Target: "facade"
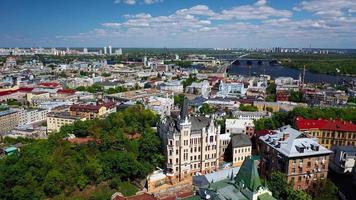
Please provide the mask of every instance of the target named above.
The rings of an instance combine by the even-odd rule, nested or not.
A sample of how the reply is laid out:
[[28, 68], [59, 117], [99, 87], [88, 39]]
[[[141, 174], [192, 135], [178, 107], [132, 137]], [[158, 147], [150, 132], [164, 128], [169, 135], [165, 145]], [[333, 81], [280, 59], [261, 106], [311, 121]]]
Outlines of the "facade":
[[210, 91], [211, 91], [209, 83], [206, 79], [205, 81], [199, 82], [198, 83], [196, 82], [192, 83], [191, 85], [186, 87], [186, 91], [187, 93], [196, 94], [203, 96], [205, 98], [209, 98]]
[[17, 126], [19, 125], [19, 115], [18, 111], [12, 110], [6, 110], [4, 111], [0, 111], [0, 135], [8, 133]]
[[174, 104], [174, 100], [171, 98], [166, 97], [168, 98], [154, 96], [150, 96], [144, 103], [145, 103], [145, 107], [154, 111], [160, 115], [162, 116], [165, 115], [170, 115], [172, 108], [173, 110]]
[[177, 93], [183, 93], [183, 86], [180, 81], [173, 81], [171, 82], [164, 82], [164, 83], [159, 85], [159, 89], [165, 91], [171, 91]]
[[356, 167], [356, 147], [354, 146], [334, 146], [330, 149], [334, 152], [333, 153], [330, 157], [330, 168], [337, 173], [341, 174], [346, 173], [352, 173], [352, 169]]
[[196, 116], [189, 116], [188, 111], [187, 100], [184, 100], [184, 104], [179, 117], [165, 117], [159, 125], [159, 133], [165, 147], [167, 175], [173, 179], [180, 181], [190, 177], [196, 173], [206, 173], [219, 169], [219, 146], [220, 126], [214, 125], [214, 117]]
[[29, 110], [24, 109], [20, 109], [19, 112], [19, 125], [23, 125], [30, 124], [42, 121], [45, 121], [47, 118], [47, 112], [49, 112], [45, 109], [27, 109]]
[[297, 117], [295, 123], [297, 129], [304, 132], [308, 133], [311, 137], [315, 137], [319, 139], [320, 144], [330, 149], [333, 145], [346, 146], [356, 146], [356, 125], [349, 121], [346, 121], [334, 119], [305, 119], [301, 117]]
[[75, 104], [70, 107], [70, 115], [88, 119], [90, 120], [93, 119], [106, 116], [111, 113], [116, 112], [116, 104], [112, 102], [106, 102], [106, 103], [99, 104], [101, 103], [93, 104]]
[[226, 133], [237, 134], [245, 134], [249, 136], [250, 137], [252, 137], [254, 133], [254, 125], [253, 120], [249, 119], [226, 119], [225, 124], [226, 129]]
[[247, 120], [257, 120], [263, 118], [268, 117], [271, 115], [268, 112], [264, 111], [259, 112], [259, 111], [254, 112], [246, 111], [234, 111], [233, 110], [232, 115], [238, 119]]
[[73, 116], [68, 113], [48, 113], [47, 120], [47, 132], [50, 132], [59, 131], [61, 127], [65, 125], [74, 123], [77, 120], [81, 120], [83, 121], [87, 119], [79, 116]]
[[287, 181], [293, 183], [295, 189], [312, 189], [313, 185], [313, 182], [327, 178], [329, 160], [329, 156], [332, 152], [318, 143], [316, 138], [310, 138], [306, 135], [292, 128], [288, 125], [280, 128], [272, 134], [268, 134], [260, 137], [260, 147], [261, 159], [260, 168], [262, 176], [269, 176], [273, 171], [278, 170], [287, 175]]
[[247, 90], [246, 89], [243, 83], [238, 82], [226, 83], [224, 81], [220, 81], [219, 88], [219, 92], [218, 90], [217, 96], [223, 96], [221, 97], [232, 96], [243, 96], [245, 95]]
[[232, 160], [233, 166], [241, 166], [245, 159], [251, 156], [252, 146], [252, 145], [251, 141], [247, 135], [243, 134], [232, 134], [231, 136], [232, 156]]

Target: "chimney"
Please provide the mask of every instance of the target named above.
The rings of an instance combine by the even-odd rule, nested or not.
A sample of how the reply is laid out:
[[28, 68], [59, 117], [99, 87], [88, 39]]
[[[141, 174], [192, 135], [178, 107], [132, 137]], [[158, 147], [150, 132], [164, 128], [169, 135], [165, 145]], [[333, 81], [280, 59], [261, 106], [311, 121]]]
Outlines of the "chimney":
[[287, 138], [288, 140], [289, 134], [290, 133], [284, 133], [283, 136], [283, 140], [284, 142]]

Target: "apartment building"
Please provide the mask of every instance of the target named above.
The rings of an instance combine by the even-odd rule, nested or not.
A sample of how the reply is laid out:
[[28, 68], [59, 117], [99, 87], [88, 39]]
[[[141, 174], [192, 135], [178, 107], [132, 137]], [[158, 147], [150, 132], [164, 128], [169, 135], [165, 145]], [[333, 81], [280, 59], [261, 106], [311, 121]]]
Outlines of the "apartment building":
[[116, 112], [116, 104], [113, 102], [103, 102], [105, 103], [87, 104], [74, 104], [70, 106], [70, 111], [69, 111], [71, 116], [75, 116], [88, 119], [91, 120], [97, 118], [106, 116], [111, 113]]
[[59, 131], [61, 127], [65, 125], [74, 123], [76, 120], [80, 120], [85, 121], [86, 119], [85, 117], [77, 116], [73, 116], [71, 115], [67, 112], [63, 112], [61, 113], [48, 113], [47, 118], [47, 132], [50, 133], [55, 131]]
[[345, 146], [356, 146], [356, 124], [354, 124], [350, 121], [345, 121], [337, 119], [305, 119], [302, 117], [297, 117], [295, 123], [296, 127], [299, 131], [303, 131], [312, 137], [315, 137], [319, 139], [319, 143], [329, 149], [334, 145]]
[[3, 110], [5, 111], [0, 111], [0, 135], [2, 135], [8, 133], [17, 126], [19, 125], [19, 115], [18, 111], [12, 110]]
[[332, 152], [321, 145], [317, 142], [317, 138], [309, 138], [307, 135], [292, 128], [288, 125], [275, 130], [273, 134], [269, 134], [260, 137], [260, 145], [261, 159], [260, 168], [262, 176], [269, 176], [274, 171], [278, 170], [287, 175], [288, 182], [292, 182], [295, 189], [312, 189], [314, 186], [313, 182], [327, 178], [329, 160], [329, 156]]
[[226, 119], [225, 124], [226, 129], [226, 133], [237, 134], [245, 134], [249, 136], [250, 137], [252, 137], [254, 133], [254, 124], [252, 119]]
[[47, 117], [47, 112], [49, 112], [45, 109], [18, 109], [19, 113], [19, 125], [23, 125], [30, 124], [38, 122], [45, 121]]
[[219, 169], [219, 146], [220, 126], [214, 125], [214, 117], [198, 116], [190, 116], [188, 113], [188, 108], [187, 101], [185, 99], [179, 116], [174, 117], [172, 116], [168, 116], [161, 120], [158, 130], [161, 138], [165, 147], [165, 150], [167, 174], [171, 179], [180, 181], [193, 175], [198, 172], [201, 173], [206, 173]]
[[241, 166], [245, 159], [251, 156], [252, 146], [252, 145], [251, 141], [247, 135], [243, 134], [234, 134], [232, 135], [231, 136], [232, 156], [232, 160], [233, 166]]

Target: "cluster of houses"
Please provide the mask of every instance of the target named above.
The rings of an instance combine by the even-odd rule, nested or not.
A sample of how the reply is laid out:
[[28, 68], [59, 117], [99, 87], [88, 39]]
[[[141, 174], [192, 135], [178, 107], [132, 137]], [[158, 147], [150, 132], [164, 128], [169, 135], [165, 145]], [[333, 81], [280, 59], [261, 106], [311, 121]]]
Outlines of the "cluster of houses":
[[[287, 125], [274, 130], [255, 130], [254, 120], [271, 117], [273, 112], [290, 111], [297, 107], [317, 106], [342, 106], [346, 104], [350, 95], [356, 94], [330, 88], [318, 89], [289, 77], [281, 77], [271, 80], [269, 76], [230, 76], [207, 69], [205, 73], [199, 73], [196, 69], [182, 68], [173, 64], [165, 64], [163, 60], [143, 58], [143, 62], [124, 62], [120, 64], [110, 64], [104, 61], [81, 62], [77, 61], [67, 64], [58, 64], [52, 69], [36, 61], [18, 66], [19, 70], [7, 72], [0, 76], [0, 133], [1, 137], [15, 137], [46, 138], [50, 134], [59, 130], [64, 125], [73, 123], [78, 120], [91, 120], [97, 118], [103, 118], [128, 106], [139, 103], [161, 116], [156, 130], [161, 139], [166, 162], [163, 169], [159, 169], [147, 177], [147, 191], [139, 193], [133, 197], [126, 197], [116, 192], [111, 199], [165, 199], [176, 193], [175, 198], [208, 199], [273, 199], [271, 191], [262, 183], [261, 178], [265, 178], [277, 170], [286, 174], [288, 182], [292, 182], [295, 189], [307, 190], [313, 188], [315, 182], [327, 178], [329, 169], [341, 174], [354, 172], [356, 181], [355, 150], [356, 142], [356, 126], [353, 122], [336, 119], [305, 119], [301, 117], [296, 118], [293, 126]], [[275, 101], [266, 101], [268, 94], [267, 89], [272, 83], [276, 85]], [[89, 87], [95, 85], [100, 86], [101, 90], [94, 93], [75, 90], [80, 86]], [[289, 101], [292, 91], [302, 93], [304, 103]], [[20, 147], [2, 147], [0, 154], [6, 156], [18, 151]], [[214, 108], [210, 113], [202, 113], [201, 108], [206, 104]], [[14, 59], [9, 59], [6, 64], [8, 68], [17, 66]], [[248, 105], [256, 109], [252, 111], [240, 110], [241, 105]], [[207, 57], [200, 62], [208, 62], [210, 67], [217, 64]], [[180, 105], [175, 100], [180, 94], [185, 96]], [[188, 57], [199, 64], [199, 57]], [[119, 88], [126, 88], [120, 92], [115, 90]], [[195, 189], [192, 193], [192, 184]]]

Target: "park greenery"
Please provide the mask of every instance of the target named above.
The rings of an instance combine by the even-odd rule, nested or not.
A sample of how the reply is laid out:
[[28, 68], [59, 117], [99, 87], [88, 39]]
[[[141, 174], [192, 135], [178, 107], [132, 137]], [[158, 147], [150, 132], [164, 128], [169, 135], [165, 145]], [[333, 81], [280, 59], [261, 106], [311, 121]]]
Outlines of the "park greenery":
[[252, 105], [250, 105], [240, 104], [239, 110], [240, 109], [242, 111], [254, 112], [258, 111], [258, 108]]
[[184, 90], [187, 86], [189, 86], [194, 82], [199, 82], [199, 81], [196, 77], [195, 75], [189, 74], [189, 77], [183, 81], [182, 82]]
[[266, 101], [270, 102], [274, 102], [276, 97], [276, 84], [272, 82], [270, 83], [269, 83], [267, 88], [266, 89], [266, 95], [267, 93]]
[[190, 61], [165, 61], [165, 64], [173, 64], [183, 68], [187, 68], [192, 66], [193, 63]]
[[185, 95], [183, 94], [177, 94], [179, 95], [175, 95], [174, 98], [174, 105], [180, 107], [182, 107], [184, 101]]
[[110, 88], [105, 90], [103, 86], [99, 84], [96, 83], [90, 86], [80, 86], [76, 88], [75, 89], [75, 90], [80, 91], [85, 91], [91, 93], [99, 93], [112, 94], [124, 92], [131, 90], [136, 90], [140, 89], [139, 85], [137, 83], [133, 88], [129, 88], [131, 89], [122, 86], [118, 86], [113, 88]]
[[217, 111], [215, 107], [214, 109], [214, 107], [209, 105], [210, 104], [205, 103], [199, 108], [199, 112], [202, 114], [211, 114]]
[[341, 119], [347, 121], [351, 121], [356, 123], [356, 108], [348, 107], [350, 108], [330, 108], [308, 107], [298, 107], [288, 112], [279, 112], [273, 113], [272, 117], [268, 118], [262, 118], [258, 120], [254, 121], [256, 131], [257, 130], [264, 130], [262, 129], [274, 130], [282, 126], [286, 125], [290, 125], [294, 126], [295, 121], [296, 117], [300, 116], [309, 119], [317, 119], [321, 118], [326, 119]]
[[[118, 191], [126, 195], [133, 195], [137, 190], [138, 183], [157, 167], [161, 166], [164, 160], [162, 153], [160, 139], [151, 127], [156, 125], [159, 117], [149, 110], [145, 110], [142, 105], [135, 105], [123, 111], [111, 114], [105, 119], [97, 119], [89, 121], [78, 121], [71, 125], [63, 126], [60, 131], [49, 136], [48, 140], [33, 140], [27, 141], [26, 145], [21, 147], [21, 151], [0, 160], [0, 199], [55, 199], [109, 199], [112, 193]], [[88, 137], [92, 138], [91, 142], [79, 144], [71, 143], [65, 139], [70, 133], [80, 137]], [[127, 136], [134, 133], [141, 136], [137, 139], [131, 139]], [[10, 140], [6, 143], [18, 142]]]
[[347, 54], [345, 55], [337, 54], [329, 55], [331, 54], [326, 55], [312, 54], [274, 54], [272, 56], [280, 61], [282, 65], [298, 69], [302, 69], [305, 66], [307, 70], [318, 73], [335, 74], [356, 75], [356, 56]]

